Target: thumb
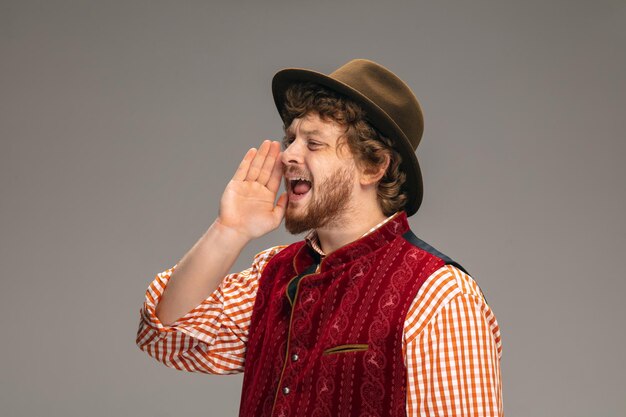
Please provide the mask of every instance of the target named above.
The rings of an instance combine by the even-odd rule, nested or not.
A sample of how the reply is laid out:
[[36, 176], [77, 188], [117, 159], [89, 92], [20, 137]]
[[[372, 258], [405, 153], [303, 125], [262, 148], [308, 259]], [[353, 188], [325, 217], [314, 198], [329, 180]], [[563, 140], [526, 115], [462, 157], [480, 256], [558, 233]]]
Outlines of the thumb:
[[286, 207], [288, 200], [287, 193], [285, 192], [280, 195], [280, 196], [277, 201], [274, 209], [274, 213], [277, 221], [280, 222], [284, 216], [285, 215]]

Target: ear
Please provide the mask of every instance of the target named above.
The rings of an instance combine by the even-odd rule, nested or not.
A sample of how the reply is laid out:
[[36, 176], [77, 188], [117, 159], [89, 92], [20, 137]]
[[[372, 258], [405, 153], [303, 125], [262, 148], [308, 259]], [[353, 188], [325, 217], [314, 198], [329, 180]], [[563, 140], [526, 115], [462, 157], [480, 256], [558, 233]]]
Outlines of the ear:
[[372, 168], [372, 167], [362, 169], [360, 175], [360, 184], [365, 186], [377, 183], [384, 175], [389, 165], [390, 161], [387, 155], [384, 162], [377, 167]]

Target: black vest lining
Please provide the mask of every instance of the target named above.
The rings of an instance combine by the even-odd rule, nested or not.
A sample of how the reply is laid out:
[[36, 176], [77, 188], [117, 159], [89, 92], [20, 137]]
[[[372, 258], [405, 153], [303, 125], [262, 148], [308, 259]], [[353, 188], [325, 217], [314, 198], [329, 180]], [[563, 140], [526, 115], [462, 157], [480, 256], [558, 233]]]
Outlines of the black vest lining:
[[430, 245], [417, 237], [412, 231], [413, 230], [409, 230], [402, 236], [413, 245], [442, 259], [446, 264], [453, 265], [467, 274], [470, 275], [461, 265]]
[[288, 285], [287, 295], [292, 306], [293, 306], [297, 288], [297, 285], [301, 278], [307, 275], [314, 273], [317, 267], [318, 263], [313, 263], [312, 265], [300, 274], [291, 280]]
[[[461, 265], [436, 249], [427, 243], [420, 239], [410, 230], [403, 234], [403, 236], [405, 239], [415, 246], [432, 254], [438, 257], [443, 260], [447, 264], [452, 265], [456, 267], [464, 272], [468, 275], [471, 275]], [[479, 288], [485, 302], [487, 302], [486, 298], [480, 287]]]

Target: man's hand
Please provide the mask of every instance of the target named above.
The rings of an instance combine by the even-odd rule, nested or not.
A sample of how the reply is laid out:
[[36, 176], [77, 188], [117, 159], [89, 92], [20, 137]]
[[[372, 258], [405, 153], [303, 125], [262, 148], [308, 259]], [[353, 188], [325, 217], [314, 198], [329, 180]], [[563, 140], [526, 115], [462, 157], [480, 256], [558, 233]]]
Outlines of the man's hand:
[[219, 214], [217, 221], [220, 225], [224, 226], [236, 232], [248, 240], [257, 238], [277, 228], [284, 217], [287, 200], [287, 196], [284, 192], [275, 204], [277, 194], [283, 175], [283, 168], [279, 142], [266, 140], [262, 144], [258, 150], [252, 148], [246, 154], [232, 179], [227, 186], [221, 198]]
[[234, 176], [227, 186], [220, 202], [220, 214], [204, 234], [179, 262], [169, 281], [155, 310], [156, 315], [164, 325], [170, 325], [199, 304], [216, 290], [248, 242], [277, 228], [284, 216], [287, 200], [285, 193], [274, 204], [282, 178], [283, 170], [279, 143], [267, 140], [257, 149], [249, 149]]

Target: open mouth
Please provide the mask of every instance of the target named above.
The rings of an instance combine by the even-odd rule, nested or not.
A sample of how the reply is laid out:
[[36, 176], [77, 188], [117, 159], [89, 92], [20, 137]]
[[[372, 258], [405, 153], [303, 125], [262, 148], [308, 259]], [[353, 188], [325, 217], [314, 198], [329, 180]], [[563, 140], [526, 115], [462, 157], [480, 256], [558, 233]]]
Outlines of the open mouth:
[[289, 180], [289, 187], [290, 185], [289, 196], [290, 200], [297, 200], [304, 197], [310, 190], [313, 184], [308, 180], [301, 178], [296, 178]]

